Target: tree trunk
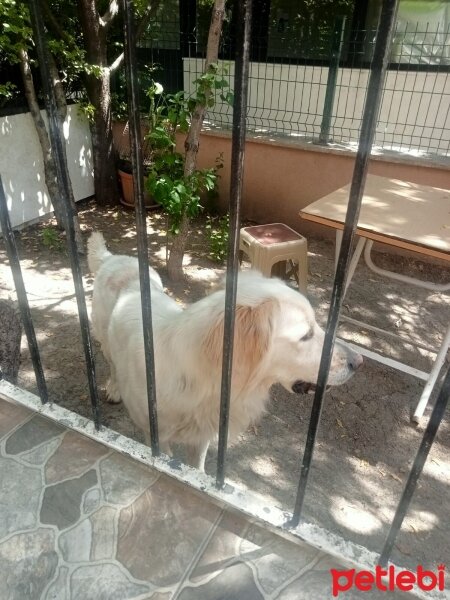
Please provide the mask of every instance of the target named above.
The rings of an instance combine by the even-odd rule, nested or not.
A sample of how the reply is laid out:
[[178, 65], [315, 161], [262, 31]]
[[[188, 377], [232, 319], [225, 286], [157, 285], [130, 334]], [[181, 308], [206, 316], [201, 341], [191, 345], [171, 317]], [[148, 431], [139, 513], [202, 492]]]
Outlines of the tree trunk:
[[111, 110], [110, 73], [107, 62], [107, 44], [106, 33], [110, 20], [106, 23], [100, 17], [95, 0], [78, 0], [78, 6], [87, 62], [100, 68], [102, 73], [97, 77], [91, 74], [86, 77], [86, 88], [89, 101], [94, 107], [94, 116], [91, 125], [91, 132], [93, 148], [94, 172], [94, 183], [96, 202], [100, 205], [117, 204], [119, 200], [119, 192], [115, 162], [115, 155], [113, 143]]
[[[57, 170], [46, 126], [41, 114], [36, 96], [33, 78], [30, 67], [29, 56], [25, 49], [19, 49], [20, 67], [26, 98], [39, 140], [43, 157], [45, 182], [48, 190], [51, 202], [53, 206], [58, 228], [65, 229], [64, 218], [60, 198], [60, 192], [57, 179]], [[84, 253], [84, 246], [78, 220], [76, 214], [76, 207], [72, 189], [70, 185], [69, 194], [69, 198], [74, 216], [74, 225], [77, 248], [79, 253]], [[58, 111], [59, 115], [60, 129], [62, 136], [62, 125], [65, 117], [66, 107], [64, 111], [65, 97], [63, 94], [64, 101], [62, 105], [61, 90], [58, 90], [57, 95], [58, 103], [61, 105]], [[50, 65], [54, 86], [60, 85], [59, 78], [55, 64], [51, 61]], [[67, 162], [65, 150], [65, 146], [63, 143], [64, 160]]]
[[[193, 112], [189, 130], [185, 143], [185, 165], [184, 174], [189, 175], [195, 170], [196, 166], [200, 135], [206, 111], [206, 107], [209, 94], [206, 92], [206, 103], [202, 104], [198, 103]], [[218, 58], [219, 45], [225, 11], [225, 0], [215, 0], [208, 36], [204, 73], [207, 73], [211, 64], [217, 63]]]
[[[63, 127], [65, 119], [67, 115], [67, 104], [65, 94], [56, 64], [52, 55], [49, 55], [49, 69], [51, 74], [53, 87], [55, 94], [56, 102], [58, 110], [58, 122], [61, 139], [64, 140]], [[85, 254], [85, 248], [78, 219], [75, 199], [71, 182], [69, 177], [68, 199], [70, 207], [69, 211], [73, 217], [73, 223], [76, 247], [79, 254]], [[68, 166], [65, 142], [62, 145], [63, 158], [68, 170]]]
[[119, 193], [116, 164], [116, 158], [113, 140], [111, 110], [110, 77], [109, 71], [105, 70], [102, 75], [89, 85], [89, 99], [95, 109], [93, 119], [90, 125], [93, 149], [94, 177], [94, 183], [96, 202], [101, 206], [119, 203]]
[[36, 96], [34, 84], [27, 52], [23, 48], [19, 52], [20, 64], [19, 62], [27, 102], [36, 130], [41, 148], [43, 157], [45, 182], [54, 208], [55, 216], [59, 228], [63, 229], [63, 220], [58, 201], [58, 196], [59, 192], [57, 182], [56, 166], [52, 155], [50, 143], [45, 123], [42, 117]]
[[[185, 176], [191, 175], [196, 168], [199, 145], [199, 140], [205, 114], [208, 96], [206, 93], [206, 104], [197, 103], [193, 111], [189, 131], [185, 143], [185, 159], [184, 172]], [[225, 11], [225, 0], [215, 0], [209, 29], [204, 73], [207, 73], [211, 64], [218, 61], [219, 44], [221, 35]], [[182, 263], [189, 232], [189, 227], [190, 223], [188, 217], [184, 215], [179, 234], [173, 237], [170, 245], [168, 262], [167, 264], [169, 276], [173, 281], [181, 280], [183, 277]]]
[[185, 214], [181, 221], [178, 234], [170, 236], [170, 255], [167, 264], [168, 274], [171, 281], [180, 281], [183, 277], [183, 261], [187, 240], [189, 235], [190, 223], [188, 218]]

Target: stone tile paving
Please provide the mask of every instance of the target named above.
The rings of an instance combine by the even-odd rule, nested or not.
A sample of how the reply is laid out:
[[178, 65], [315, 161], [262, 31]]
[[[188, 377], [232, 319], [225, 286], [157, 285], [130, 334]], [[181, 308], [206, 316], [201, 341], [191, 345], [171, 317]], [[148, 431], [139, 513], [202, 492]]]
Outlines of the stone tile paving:
[[[0, 599], [11, 600], [324, 600], [332, 598], [329, 568], [343, 568], [336, 560], [308, 545], [295, 544], [222, 507], [175, 481], [100, 444], [16, 405], [0, 400]], [[384, 598], [384, 594], [364, 593], [366, 599]], [[346, 600], [359, 598], [354, 593], [346, 592]], [[398, 596], [389, 594], [391, 600]]]

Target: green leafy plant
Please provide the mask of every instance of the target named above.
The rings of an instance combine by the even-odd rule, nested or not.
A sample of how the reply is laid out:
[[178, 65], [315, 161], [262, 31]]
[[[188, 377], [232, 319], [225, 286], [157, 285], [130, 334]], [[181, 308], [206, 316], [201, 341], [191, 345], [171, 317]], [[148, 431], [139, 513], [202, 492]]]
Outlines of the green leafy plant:
[[214, 167], [203, 169], [195, 169], [190, 173], [186, 174], [184, 155], [176, 150], [176, 132], [184, 133], [188, 132], [193, 110], [200, 103], [205, 103], [209, 106], [213, 106], [215, 101], [214, 90], [223, 90], [229, 84], [223, 77], [227, 72], [225, 68], [220, 68], [214, 63], [208, 71], [195, 81], [196, 91], [188, 98], [184, 92], [164, 95], [161, 85], [155, 83], [148, 88], [147, 93], [150, 107], [148, 119], [149, 123], [149, 131], [144, 140], [151, 147], [152, 157], [146, 185], [149, 192], [154, 198], [168, 213], [170, 221], [169, 230], [171, 234], [178, 235], [183, 217], [194, 218], [203, 210], [202, 198], [213, 195], [217, 187], [218, 173], [223, 164], [222, 157], [219, 156]]
[[229, 214], [218, 217], [208, 217], [206, 225], [206, 235], [209, 242], [209, 252], [212, 259], [222, 264], [226, 258], [228, 251], [229, 227]]
[[14, 84], [10, 82], [7, 82], [3, 84], [0, 84], [0, 107], [2, 107], [5, 103], [13, 98], [17, 88]]
[[207, 71], [194, 81], [196, 88], [196, 93], [188, 100], [188, 107], [190, 111], [194, 110], [196, 105], [200, 104], [210, 108], [214, 106], [216, 101], [216, 91], [221, 90], [220, 97], [224, 102], [232, 104], [233, 100], [233, 93], [224, 89], [230, 87], [225, 77], [228, 73], [228, 68], [225, 64], [220, 67], [218, 63], [211, 63]]
[[43, 229], [41, 235], [43, 245], [52, 250], [62, 251], [62, 242], [58, 231], [55, 227], [48, 226]]
[[95, 107], [88, 101], [86, 97], [84, 97], [79, 100], [78, 109], [79, 113], [85, 116], [90, 123], [94, 122], [95, 111]]

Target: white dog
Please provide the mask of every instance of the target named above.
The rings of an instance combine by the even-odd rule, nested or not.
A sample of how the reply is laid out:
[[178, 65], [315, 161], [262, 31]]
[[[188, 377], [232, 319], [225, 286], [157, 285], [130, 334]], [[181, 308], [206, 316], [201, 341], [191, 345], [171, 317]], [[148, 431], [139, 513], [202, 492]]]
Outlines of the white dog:
[[[184, 309], [164, 293], [160, 278], [150, 267], [158, 419], [161, 448], [169, 454], [169, 442], [186, 443], [189, 463], [203, 470], [209, 442], [216, 438], [218, 430], [224, 320], [224, 289], [217, 291]], [[301, 382], [316, 383], [324, 335], [316, 322], [313, 310], [306, 298], [277, 279], [268, 279], [253, 271], [239, 274], [236, 313], [229, 429], [231, 440], [263, 415], [271, 385], [277, 382], [289, 390], [299, 391]], [[93, 329], [111, 369], [111, 377], [107, 390], [111, 401], [123, 400], [132, 420], [149, 437], [149, 424], [140, 291], [137, 259], [108, 253], [101, 233], [93, 233], [88, 243], [88, 264], [95, 277], [92, 310]], [[362, 356], [337, 344], [333, 354], [328, 384], [335, 385], [343, 384], [362, 363]]]

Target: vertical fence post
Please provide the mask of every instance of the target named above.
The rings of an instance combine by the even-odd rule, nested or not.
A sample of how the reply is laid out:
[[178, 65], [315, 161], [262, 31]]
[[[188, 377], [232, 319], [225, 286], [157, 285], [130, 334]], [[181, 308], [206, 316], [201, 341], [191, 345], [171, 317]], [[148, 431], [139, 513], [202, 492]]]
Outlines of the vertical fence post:
[[323, 144], [327, 144], [329, 139], [334, 102], [339, 64], [342, 51], [345, 30], [346, 16], [338, 16], [335, 21], [332, 37], [331, 51], [330, 60], [323, 111], [323, 115], [321, 125], [321, 129], [319, 137], [319, 142]]
[[180, 33], [180, 46], [181, 58], [195, 56], [196, 50], [195, 46], [196, 14], [196, 6], [197, 8], [196, 0], [184, 0], [179, 3]]
[[16, 290], [21, 317], [27, 338], [30, 354], [32, 361], [41, 402], [45, 404], [48, 400], [48, 392], [44, 375], [34, 328], [25, 288], [14, 234], [9, 217], [8, 210], [2, 179], [0, 174], [0, 223], [10, 265]]
[[152, 455], [159, 456], [159, 441], [157, 417], [154, 354], [150, 280], [148, 260], [148, 249], [146, 219], [146, 209], [144, 201], [144, 180], [141, 139], [141, 123], [139, 105], [139, 88], [135, 50], [136, 46], [136, 37], [134, 19], [134, 6], [132, 0], [122, 0], [122, 5], [124, 20], [124, 49], [125, 65], [128, 93], [128, 104], [130, 128], [131, 154], [132, 159], [138, 251], [144, 346], [146, 369], [146, 380]]
[[235, 66], [235, 87], [234, 94], [231, 170], [232, 175], [230, 187], [230, 229], [228, 249], [225, 304], [223, 354], [220, 411], [218, 451], [216, 482], [218, 488], [223, 487], [225, 475], [225, 459], [227, 446], [232, 367], [235, 311], [237, 288], [237, 277], [239, 268], [238, 259], [241, 201], [242, 195], [246, 122], [250, 46], [251, 34], [252, 0], [240, 0], [238, 7], [238, 24]]
[[291, 526], [298, 525], [303, 504], [321, 415], [339, 318], [351, 256], [350, 252], [352, 247], [358, 220], [372, 146], [375, 134], [376, 126], [390, 51], [398, 0], [383, 0], [375, 47], [363, 116], [362, 126], [350, 191], [349, 200], [332, 293], [323, 350], [321, 358], [316, 389], [302, 462], [298, 489]]
[[450, 368], [448, 368], [440, 391], [425, 431], [415, 459], [411, 469], [403, 492], [382, 551], [380, 555], [379, 562], [380, 566], [385, 566], [391, 553], [397, 535], [400, 529], [416, 488], [417, 482], [421, 474], [430, 450], [436, 436], [439, 427], [446, 411], [450, 396]]
[[38, 5], [38, 0], [30, 0], [29, 6], [32, 26], [42, 80], [49, 126], [50, 142], [56, 166], [58, 186], [67, 238], [68, 250], [74, 284], [87, 371], [88, 382], [93, 415], [96, 428], [100, 428], [100, 418], [98, 392], [96, 383], [95, 366], [87, 311], [80, 265], [75, 239], [74, 222], [74, 214], [69, 199], [69, 189], [70, 181], [66, 162], [64, 156], [63, 141], [57, 115], [58, 111], [47, 58], [48, 49], [45, 42], [44, 24]]

